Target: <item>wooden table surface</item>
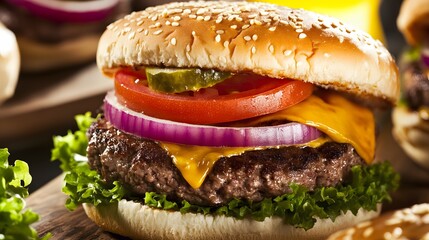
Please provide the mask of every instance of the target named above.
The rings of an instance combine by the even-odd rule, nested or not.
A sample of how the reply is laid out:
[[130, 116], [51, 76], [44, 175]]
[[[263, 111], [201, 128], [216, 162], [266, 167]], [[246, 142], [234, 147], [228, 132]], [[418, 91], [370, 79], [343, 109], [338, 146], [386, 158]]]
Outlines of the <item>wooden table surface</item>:
[[62, 175], [57, 177], [53, 180], [32, 194], [26, 199], [27, 207], [39, 214], [40, 220], [33, 225], [40, 235], [42, 236], [49, 232], [53, 235], [51, 239], [71, 240], [74, 239], [87, 240], [91, 239], [120, 240], [128, 239], [104, 231], [88, 219], [82, 207], [80, 207], [74, 211], [66, 210], [65, 203], [67, 196], [61, 192], [63, 176]]
[[[49, 232], [54, 236], [50, 239], [80, 239], [84, 240], [95, 239], [118, 240], [123, 240], [128, 239], [104, 231], [87, 218], [82, 206], [72, 212], [68, 211], [65, 206], [67, 196], [61, 192], [63, 176], [60, 175], [44, 186], [29, 196], [26, 200], [28, 207], [40, 215], [40, 220], [32, 226], [38, 231], [38, 233], [42, 236]], [[403, 185], [398, 191], [393, 194], [393, 202], [389, 204], [383, 204], [383, 212], [410, 206], [417, 203], [429, 202], [429, 186], [425, 186]]]

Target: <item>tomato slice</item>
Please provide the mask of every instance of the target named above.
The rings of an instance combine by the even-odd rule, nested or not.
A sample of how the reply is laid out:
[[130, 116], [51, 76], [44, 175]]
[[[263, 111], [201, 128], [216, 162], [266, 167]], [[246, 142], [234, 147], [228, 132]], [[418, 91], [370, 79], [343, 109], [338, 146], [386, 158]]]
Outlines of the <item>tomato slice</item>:
[[203, 89], [195, 93], [189, 92], [178, 94], [172, 94], [156, 92], [152, 90], [148, 87], [145, 75], [140, 73], [129, 70], [120, 70], [115, 75], [115, 88], [116, 94], [120, 103], [133, 110], [139, 112], [155, 117], [180, 122], [196, 124], [214, 124], [240, 120], [272, 113], [286, 108], [300, 102], [310, 96], [313, 90], [313, 85], [301, 81], [281, 79], [276, 79], [262, 76], [247, 74], [238, 74], [231, 78], [208, 89]]

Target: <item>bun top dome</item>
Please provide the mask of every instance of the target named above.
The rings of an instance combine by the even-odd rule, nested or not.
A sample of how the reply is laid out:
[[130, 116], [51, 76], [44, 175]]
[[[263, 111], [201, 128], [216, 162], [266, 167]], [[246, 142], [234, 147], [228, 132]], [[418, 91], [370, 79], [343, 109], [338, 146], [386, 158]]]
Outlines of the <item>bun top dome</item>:
[[188, 2], [174, 3], [148, 8], [144, 11], [132, 13], [108, 26], [99, 43], [97, 58], [98, 66], [104, 74], [111, 75], [118, 67], [129, 67], [160, 66], [184, 68], [193, 67], [233, 72], [251, 72], [276, 78], [290, 78], [312, 83], [322, 87], [346, 92], [365, 99], [375, 99], [379, 102], [396, 102], [399, 96], [398, 70], [393, 58], [380, 41], [372, 39], [368, 34], [348, 26], [336, 19], [300, 9], [294, 9], [265, 3], [231, 2], [214, 1], [216, 2]]

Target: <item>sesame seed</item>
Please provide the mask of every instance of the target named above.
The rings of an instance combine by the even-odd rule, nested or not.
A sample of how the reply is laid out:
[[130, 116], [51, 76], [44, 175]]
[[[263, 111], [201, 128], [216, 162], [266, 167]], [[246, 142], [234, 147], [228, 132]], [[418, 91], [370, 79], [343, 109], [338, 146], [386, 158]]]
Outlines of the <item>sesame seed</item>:
[[109, 30], [113, 29], [113, 24], [111, 24], [107, 26], [108, 31]]
[[168, 26], [172, 25], [171, 24], [171, 22], [167, 20], [165, 24]]
[[187, 44], [186, 49], [187, 52], [190, 52], [191, 48], [189, 44]]
[[127, 27], [131, 24], [129, 22], [125, 22], [127, 23], [123, 23], [125, 24], [122, 26]]
[[303, 29], [301, 28], [299, 28], [295, 30], [297, 33], [302, 33], [303, 31]]
[[208, 15], [204, 17], [204, 21], [208, 21], [212, 18], [210, 17], [212, 16]]
[[289, 22], [288, 22], [284, 20], [280, 20], [280, 24], [281, 23], [285, 25], [289, 25]]
[[269, 46], [269, 51], [272, 53], [274, 53], [274, 46], [272, 45]]
[[364, 237], [367, 238], [372, 235], [373, 231], [374, 233], [374, 228], [370, 227], [366, 229], [363, 234]]
[[191, 36], [196, 36], [196, 32], [194, 31], [193, 30], [191, 34], [193, 35]]
[[207, 9], [201, 8], [197, 10], [196, 14], [199, 15], [203, 14], [207, 11], [205, 10]]
[[129, 35], [128, 39], [130, 40], [134, 38], [135, 36], [135, 32], [131, 32]]
[[223, 30], [216, 30], [216, 33], [219, 34], [224, 34], [225, 31]]
[[160, 27], [161, 25], [160, 21], [159, 23], [158, 21], [156, 24], [155, 22], [155, 27]]
[[179, 25], [179, 23], [177, 22], [173, 22], [170, 24], [174, 27], [180, 26]]
[[286, 56], [288, 56], [292, 54], [292, 50], [286, 50], [282, 53]]
[[158, 35], [164, 31], [161, 29], [159, 30], [158, 30], [152, 33], [155, 35]]
[[237, 25], [231, 25], [230, 28], [233, 29], [237, 29]]
[[299, 35], [299, 39], [303, 39], [307, 37], [308, 36], [304, 33], [300, 33]]
[[175, 21], [180, 21], [181, 19], [181, 17], [179, 16], [174, 16], [173, 19]]
[[244, 36], [244, 40], [246, 41], [250, 41], [251, 39], [251, 37], [249, 36]]
[[145, 30], [144, 31], [144, 35], [146, 35], [147, 36], [149, 32], [147, 29]]
[[398, 227], [397, 227], [393, 230], [393, 234], [394, 238], [397, 238], [401, 236], [403, 232], [402, 228]]
[[243, 20], [244, 19], [240, 17], [236, 17], [236, 19], [238, 22], [242, 22]]
[[274, 26], [272, 27], [271, 27], [267, 30], [271, 31], [275, 31], [276, 29], [276, 27]]
[[218, 35], [216, 35], [215, 40], [216, 42], [220, 42], [221, 41], [221, 37], [218, 33]]
[[223, 18], [222, 17], [218, 17], [215, 22], [218, 24], [222, 22]]
[[329, 58], [331, 55], [328, 53], [324, 53], [324, 57]]
[[366, 222], [359, 223], [356, 227], [358, 228], [362, 228], [367, 227], [371, 225], [371, 222], [370, 221], [366, 221]]
[[229, 41], [225, 41], [223, 44], [225, 48], [229, 46]]
[[248, 18], [253, 18], [257, 17], [257, 14], [252, 14], [248, 15]]
[[243, 30], [249, 28], [251, 26], [247, 24], [243, 25], [242, 28]]
[[196, 19], [199, 21], [204, 20], [204, 17], [202, 16], [198, 16]]
[[172, 38], [170, 41], [170, 43], [174, 46], [175, 46], [177, 42], [176, 38]]
[[190, 14], [189, 17], [189, 18], [194, 19], [198, 17], [194, 14]]
[[182, 12], [185, 14], [190, 14], [192, 11], [190, 9], [186, 9]]
[[252, 37], [252, 38], [255, 42], [258, 38], [258, 37], [255, 33]]
[[153, 21], [157, 21], [158, 17], [157, 15], [154, 16], [150, 19]]
[[256, 52], [256, 47], [254, 46], [252, 46], [251, 50], [252, 54], [255, 54]]
[[145, 29], [141, 28], [138, 28], [137, 31], [139, 33], [140, 33]]

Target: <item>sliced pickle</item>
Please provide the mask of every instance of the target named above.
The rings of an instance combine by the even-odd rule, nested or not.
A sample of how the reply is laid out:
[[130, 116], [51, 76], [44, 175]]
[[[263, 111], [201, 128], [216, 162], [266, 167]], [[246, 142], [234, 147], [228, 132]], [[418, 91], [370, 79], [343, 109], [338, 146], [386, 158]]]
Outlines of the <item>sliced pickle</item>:
[[146, 68], [146, 74], [149, 86], [152, 90], [169, 93], [178, 93], [188, 91], [196, 91], [200, 89], [210, 87], [218, 83], [223, 81], [231, 76], [231, 73], [225, 72], [221, 72], [214, 70], [207, 70], [192, 68], [187, 69], [169, 68]]

